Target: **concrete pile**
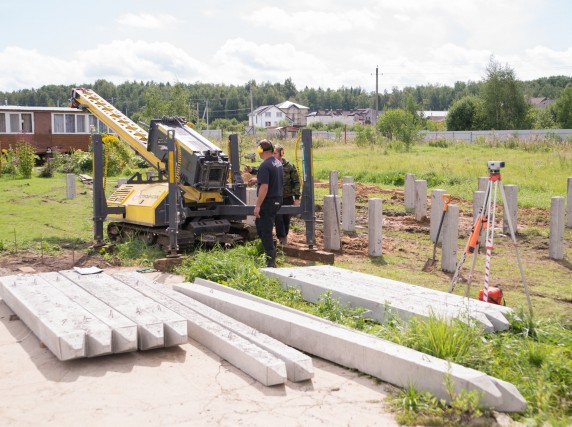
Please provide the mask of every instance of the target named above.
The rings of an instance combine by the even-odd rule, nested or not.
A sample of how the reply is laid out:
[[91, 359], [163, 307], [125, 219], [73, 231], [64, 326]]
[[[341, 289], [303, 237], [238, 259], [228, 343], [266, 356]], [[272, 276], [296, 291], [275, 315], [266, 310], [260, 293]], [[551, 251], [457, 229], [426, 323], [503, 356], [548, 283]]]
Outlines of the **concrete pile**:
[[312, 266], [274, 269], [264, 269], [265, 274], [279, 279], [284, 288], [298, 288], [306, 301], [315, 303], [324, 292], [330, 291], [332, 297], [339, 300], [342, 305], [365, 308], [369, 311], [365, 315], [381, 323], [389, 316], [396, 316], [404, 320], [416, 316], [424, 318], [434, 315], [440, 318], [477, 322], [487, 332], [507, 330], [510, 326], [506, 314], [512, 312], [510, 308], [431, 289], [331, 266]]
[[197, 280], [194, 284], [187, 283], [173, 286], [174, 289], [199, 301], [295, 348], [349, 368], [355, 369], [400, 387], [407, 387], [412, 384], [419, 390], [425, 390], [442, 399], [451, 400], [445, 385], [447, 377], [451, 379], [455, 393], [465, 390], [474, 390], [482, 394], [481, 402], [487, 406], [504, 412], [523, 411], [526, 407], [526, 401], [513, 385], [475, 370], [458, 365], [333, 323], [241, 292], [215, 283]]
[[102, 272], [86, 275], [71, 270], [30, 276], [12, 276], [0, 277], [0, 295], [7, 304], [59, 360], [63, 361], [72, 359], [183, 344], [192, 338], [266, 386], [286, 383], [286, 379], [292, 381], [302, 381], [312, 378], [314, 373], [311, 358], [288, 346], [163, 285], [154, 283], [138, 273], [117, 273], [110, 276]]
[[[0, 297], [59, 359], [63, 360], [183, 344], [189, 336], [266, 386], [281, 384], [287, 381], [303, 381], [314, 377], [312, 358], [304, 352], [362, 372], [401, 387], [413, 385], [418, 389], [428, 391], [442, 399], [451, 399], [446, 384], [449, 378], [455, 394], [465, 390], [474, 390], [482, 394], [481, 403], [501, 411], [524, 411], [527, 403], [512, 384], [476, 371], [392, 343], [218, 284], [201, 279], [170, 288], [152, 281], [140, 273], [83, 274], [70, 270], [56, 273], [44, 273], [33, 276], [0, 276]], [[300, 280], [301, 272], [295, 269], [273, 269], [279, 275]], [[364, 298], [363, 293], [354, 282], [352, 291]], [[308, 278], [317, 273], [313, 267], [308, 270]], [[303, 290], [318, 295], [318, 288]], [[300, 285], [291, 282], [285, 286]]]

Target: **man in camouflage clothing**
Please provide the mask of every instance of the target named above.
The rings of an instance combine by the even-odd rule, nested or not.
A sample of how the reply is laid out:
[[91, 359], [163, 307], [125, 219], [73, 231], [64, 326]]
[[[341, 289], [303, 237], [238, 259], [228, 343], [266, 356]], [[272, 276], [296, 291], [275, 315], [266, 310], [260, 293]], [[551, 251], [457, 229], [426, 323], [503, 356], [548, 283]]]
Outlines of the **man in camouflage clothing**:
[[[282, 162], [283, 170], [283, 198], [282, 205], [294, 205], [298, 206], [300, 203], [300, 181], [298, 172], [295, 166], [283, 157], [284, 155], [284, 147], [277, 143], [274, 147], [274, 157]], [[282, 245], [287, 244], [287, 237], [290, 227], [290, 215], [282, 214], [276, 216], [275, 225], [277, 238]]]

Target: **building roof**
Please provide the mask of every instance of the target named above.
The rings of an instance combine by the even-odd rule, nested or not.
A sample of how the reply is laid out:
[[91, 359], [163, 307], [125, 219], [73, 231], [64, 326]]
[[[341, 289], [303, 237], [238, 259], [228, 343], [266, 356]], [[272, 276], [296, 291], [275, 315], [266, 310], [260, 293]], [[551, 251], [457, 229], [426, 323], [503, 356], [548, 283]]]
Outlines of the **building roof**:
[[58, 112], [73, 112], [77, 113], [80, 112], [84, 112], [81, 110], [76, 108], [64, 107], [48, 107], [26, 106], [20, 106], [0, 105], [0, 111], [35, 111]]
[[272, 107], [280, 109], [277, 106], [273, 105], [268, 105], [264, 106], [261, 106], [257, 108], [247, 115], [251, 116], [255, 116], [260, 114], [264, 112], [269, 109], [274, 108]]
[[309, 107], [304, 106], [300, 104], [295, 103], [290, 101], [285, 101], [275, 106], [281, 109], [288, 109], [292, 107], [294, 107], [300, 109], [309, 109]]
[[555, 101], [551, 99], [546, 97], [532, 97], [529, 99], [529, 103], [533, 106], [539, 108], [546, 108], [546, 107], [554, 102]]
[[423, 118], [429, 118], [436, 119], [443, 118], [447, 117], [448, 113], [448, 111], [419, 111]]

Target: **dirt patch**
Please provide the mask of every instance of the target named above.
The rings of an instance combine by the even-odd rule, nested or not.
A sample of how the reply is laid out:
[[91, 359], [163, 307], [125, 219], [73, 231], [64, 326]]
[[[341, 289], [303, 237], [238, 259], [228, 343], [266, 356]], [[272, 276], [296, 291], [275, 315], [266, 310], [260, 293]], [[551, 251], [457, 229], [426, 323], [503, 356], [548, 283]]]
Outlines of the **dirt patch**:
[[73, 268], [74, 266], [81, 267], [88, 267], [97, 266], [101, 268], [109, 268], [115, 266], [107, 261], [99, 253], [87, 254], [82, 251], [64, 249], [55, 255], [50, 255], [27, 251], [23, 251], [16, 253], [10, 253], [0, 254], [0, 275], [9, 275], [21, 273], [34, 273], [55, 271], [59, 271]]

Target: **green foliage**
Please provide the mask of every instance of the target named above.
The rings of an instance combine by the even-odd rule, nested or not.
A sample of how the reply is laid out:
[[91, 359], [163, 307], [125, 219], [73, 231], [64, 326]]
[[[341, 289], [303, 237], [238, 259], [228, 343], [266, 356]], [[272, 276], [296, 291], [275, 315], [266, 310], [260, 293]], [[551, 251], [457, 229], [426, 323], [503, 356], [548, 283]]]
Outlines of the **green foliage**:
[[424, 122], [424, 130], [426, 130], [432, 132], [446, 131], [447, 129], [446, 121], [437, 121], [429, 119], [425, 119]]
[[209, 128], [214, 129], [219, 129], [224, 132], [235, 133], [244, 133], [245, 124], [244, 122], [240, 122], [235, 118], [229, 119], [217, 118], [211, 122]]
[[403, 329], [398, 343], [439, 358], [462, 364], [466, 364], [472, 360], [484, 357], [484, 349], [482, 341], [483, 331], [473, 324], [454, 319], [442, 319], [432, 314], [428, 319], [421, 320], [417, 318], [412, 318]]
[[390, 140], [397, 139], [404, 143], [406, 151], [410, 150], [412, 145], [414, 145], [420, 138], [419, 132], [420, 128], [420, 119], [418, 115], [402, 109], [396, 109], [388, 111], [380, 117], [377, 125], [379, 130], [382, 135]]
[[375, 145], [378, 141], [377, 135], [375, 133], [375, 128], [371, 125], [365, 125], [357, 124], [355, 127], [356, 135], [355, 139], [355, 143], [358, 147], [371, 146]]
[[309, 124], [308, 127], [309, 128], [313, 130], [324, 130], [325, 126], [325, 124], [321, 122], [316, 121]]
[[265, 267], [265, 256], [260, 244], [249, 243], [227, 250], [217, 247], [210, 250], [196, 250], [192, 257], [185, 260], [180, 266], [176, 268], [176, 273], [184, 275], [190, 282], [199, 277], [217, 282], [274, 301], [290, 306], [294, 306], [302, 300], [298, 291], [293, 289], [287, 290], [282, 289], [278, 280], [269, 278], [258, 269]]
[[17, 171], [17, 158], [14, 150], [13, 150], [11, 146], [7, 149], [2, 149], [0, 156], [0, 160], [1, 166], [0, 175], [5, 174], [16, 175]]
[[484, 115], [484, 103], [482, 99], [476, 96], [466, 96], [455, 102], [450, 108], [446, 121], [448, 131], [479, 130], [484, 129], [484, 124], [485, 120]]
[[531, 108], [529, 109], [527, 121], [532, 124], [532, 129], [545, 129], [558, 128], [554, 110], [550, 107], [545, 108]]
[[343, 122], [339, 121], [334, 121], [326, 124], [326, 129], [331, 132], [334, 131], [340, 130], [344, 130], [346, 127], [346, 126]]
[[430, 147], [445, 148], [449, 147], [449, 141], [446, 140], [448, 139], [442, 138], [436, 138], [429, 141], [428, 144]]
[[43, 166], [41, 168], [39, 172], [38, 176], [44, 178], [49, 178], [53, 177], [55, 172], [56, 172], [56, 162], [51, 158], [47, 159]]
[[[374, 93], [358, 87], [324, 88], [314, 88], [306, 87], [299, 91], [288, 77], [283, 83], [257, 82], [252, 80], [241, 86], [195, 82], [191, 84], [179, 83], [125, 82], [118, 85], [102, 79], [83, 86], [94, 90], [135, 121], [148, 122], [150, 118], [159, 117], [163, 115], [179, 115], [195, 122], [197, 117], [205, 117], [206, 99], [209, 106], [209, 120], [234, 118], [241, 123], [247, 121], [250, 108], [250, 92], [255, 107], [276, 104], [285, 100], [291, 100], [309, 107], [311, 111], [330, 109], [338, 109], [349, 110], [359, 108], [375, 108]], [[395, 87], [391, 90], [379, 94], [379, 106], [384, 109], [399, 108], [407, 109], [407, 98], [412, 97], [413, 101], [425, 110], [447, 110], [457, 100], [469, 95], [478, 95], [484, 82], [459, 81], [451, 85], [429, 84], [399, 89]], [[69, 97], [72, 85], [47, 85], [33, 89], [26, 89], [10, 92], [0, 92], [0, 99], [7, 99], [10, 105], [56, 106]], [[572, 83], [572, 76], [550, 76], [528, 81], [521, 82], [526, 97], [546, 97], [556, 100], [567, 84]], [[205, 129], [207, 124], [197, 124], [197, 129]], [[165, 111], [159, 104], [171, 105]], [[148, 93], [151, 93], [148, 107], [146, 107]]]
[[556, 114], [556, 119], [560, 126], [565, 129], [569, 129], [572, 128], [572, 84], [568, 84], [562, 92], [556, 102], [554, 106], [554, 110]]
[[463, 390], [459, 393], [454, 393], [451, 375], [446, 375], [444, 384], [449, 394], [449, 402], [443, 399], [439, 399], [428, 392], [419, 392], [412, 383], [405, 389], [401, 391], [390, 399], [391, 405], [401, 411], [396, 418], [399, 423], [405, 425], [455, 426], [462, 426], [470, 424], [471, 420], [480, 417], [483, 413], [479, 407], [481, 396], [475, 391], [471, 391]]
[[126, 266], [136, 266], [141, 265], [151, 267], [154, 259], [164, 257], [164, 252], [156, 246], [147, 244], [141, 239], [136, 236], [132, 236], [129, 240], [123, 243], [119, 243], [115, 246], [115, 250], [111, 252], [104, 252], [104, 259], [110, 262]]
[[27, 179], [31, 178], [33, 168], [35, 164], [36, 155], [34, 149], [30, 143], [26, 141], [21, 141], [16, 143], [15, 156], [20, 174], [23, 178]]
[[481, 89], [481, 97], [484, 103], [484, 111], [485, 123], [488, 129], [494, 129], [498, 130], [509, 129], [528, 129], [530, 125], [527, 121], [528, 105], [525, 99], [522, 86], [516, 79], [514, 71], [507, 65], [503, 67], [492, 56], [487, 67], [487, 75]]

